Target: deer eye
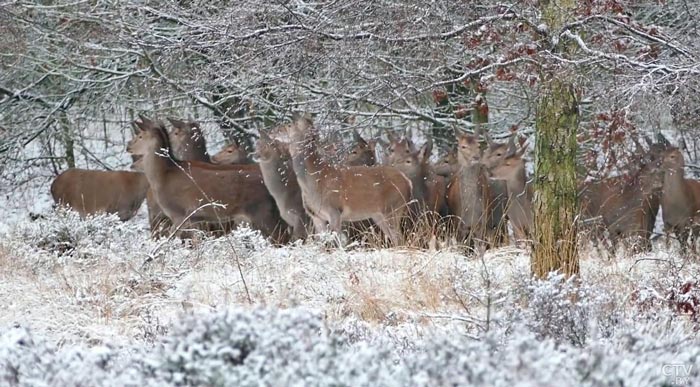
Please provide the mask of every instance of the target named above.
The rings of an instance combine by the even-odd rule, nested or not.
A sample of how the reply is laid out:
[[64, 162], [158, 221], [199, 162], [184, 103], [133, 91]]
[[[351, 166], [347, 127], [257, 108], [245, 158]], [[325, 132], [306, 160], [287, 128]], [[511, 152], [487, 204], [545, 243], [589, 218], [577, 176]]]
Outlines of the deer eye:
[[502, 154], [503, 153], [497, 153], [496, 155], [500, 157]]

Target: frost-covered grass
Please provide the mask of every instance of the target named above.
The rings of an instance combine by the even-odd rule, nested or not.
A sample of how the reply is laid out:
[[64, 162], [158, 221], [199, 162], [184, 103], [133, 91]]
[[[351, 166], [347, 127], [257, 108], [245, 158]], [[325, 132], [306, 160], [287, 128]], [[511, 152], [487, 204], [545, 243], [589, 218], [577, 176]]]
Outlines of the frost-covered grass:
[[34, 222], [22, 219], [13, 223], [0, 241], [0, 381], [23, 385], [533, 385], [659, 385], [676, 382], [700, 383], [700, 341], [697, 337], [700, 264], [682, 259], [671, 251], [611, 259], [587, 251], [582, 260], [580, 282], [556, 277], [540, 282], [530, 279], [528, 253], [514, 247], [491, 250], [483, 256], [465, 256], [457, 250], [430, 252], [407, 249], [332, 249], [316, 242], [274, 248], [249, 229], [241, 229], [222, 239], [201, 239], [188, 246], [177, 240], [162, 242], [150, 240], [144, 221], [120, 222], [111, 215], [81, 220], [72, 212], [56, 212]]

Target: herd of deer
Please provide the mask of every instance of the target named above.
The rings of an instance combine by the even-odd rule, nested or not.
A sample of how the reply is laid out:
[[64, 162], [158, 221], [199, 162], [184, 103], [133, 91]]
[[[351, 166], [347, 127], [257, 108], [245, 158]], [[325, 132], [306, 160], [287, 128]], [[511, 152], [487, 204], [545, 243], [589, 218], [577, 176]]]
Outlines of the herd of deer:
[[[311, 226], [317, 232], [331, 230], [340, 234], [344, 224], [364, 221], [376, 226], [392, 245], [399, 245], [411, 228], [425, 219], [453, 230], [459, 242], [492, 244], [503, 244], [507, 238], [506, 223], [510, 223], [515, 240], [529, 241], [533, 228], [532, 189], [526, 174], [523, 140], [517, 146], [514, 135], [505, 143], [495, 143], [485, 134], [486, 148], [480, 145], [480, 134], [457, 133], [457, 149], [431, 164], [432, 141], [418, 148], [408, 135], [389, 135], [388, 143], [382, 140], [367, 141], [354, 131], [354, 145], [341, 157], [325, 148], [309, 115], [296, 115], [291, 122], [260, 133], [252, 161], [241, 145], [231, 144], [212, 157], [208, 155], [204, 137], [197, 123], [169, 119], [174, 129], [167, 130], [164, 123], [141, 116], [133, 124], [135, 132], [126, 149], [135, 160], [131, 168], [139, 172], [70, 169], [59, 175], [50, 187], [55, 203], [72, 207], [83, 216], [99, 212], [116, 213], [122, 221], [132, 218], [146, 198], [152, 233], [157, 236], [179, 232], [185, 226], [216, 233], [227, 232], [243, 221], [277, 243], [306, 238]], [[675, 234], [684, 250], [694, 244], [700, 228], [700, 182], [684, 178], [684, 155], [660, 135], [658, 144], [647, 138], [648, 150], [638, 149], [641, 156], [628, 174], [580, 185], [581, 219], [597, 219], [596, 225], [605, 229], [614, 247], [620, 241], [635, 238], [638, 246], [648, 250], [657, 212], [661, 208], [667, 234]], [[384, 152], [376, 149], [379, 142]]]

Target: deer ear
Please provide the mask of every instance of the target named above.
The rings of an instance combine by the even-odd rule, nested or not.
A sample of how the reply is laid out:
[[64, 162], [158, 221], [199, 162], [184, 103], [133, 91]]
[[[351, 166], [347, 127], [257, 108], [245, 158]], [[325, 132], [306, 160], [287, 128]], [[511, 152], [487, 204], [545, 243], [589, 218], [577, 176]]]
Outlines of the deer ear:
[[385, 132], [390, 143], [394, 143], [398, 142], [398, 137], [392, 131], [386, 130], [385, 130]]
[[486, 131], [485, 133], [484, 131], [484, 137], [488, 146], [489, 146], [493, 145], [493, 141], [491, 135], [490, 136], [490, 131]]
[[657, 136], [658, 138], [658, 142], [666, 148], [670, 147], [671, 145], [670, 143], [660, 131]]
[[511, 136], [507, 144], [507, 157], [509, 157], [515, 155], [517, 152], [517, 148], [513, 136]]
[[421, 162], [427, 161], [429, 159], [432, 152], [432, 148], [433, 144], [431, 139], [428, 139], [428, 140], [420, 149], [418, 153], [418, 157]]
[[376, 140], [372, 140], [374, 139], [370, 140], [363, 140], [367, 145], [371, 151], [374, 151], [376, 148]]
[[292, 121], [294, 122], [298, 122], [306, 120], [307, 121], [312, 122], [312, 118], [310, 114], [306, 112], [293, 112], [292, 117]]
[[139, 116], [139, 118], [141, 121], [142, 122], [138, 124], [143, 128], [152, 127], [156, 126], [156, 124], [155, 122], [144, 115], [140, 113]]
[[167, 117], [167, 119], [173, 127], [180, 128], [184, 127], [185, 126], [185, 122], [180, 120], [173, 117]]
[[132, 121], [134, 122], [131, 122], [132, 129], [132, 133], [136, 135], [137, 134], [144, 130], [143, 129], [140, 125], [140, 124], [142, 124], [136, 121]]
[[358, 132], [356, 129], [353, 129], [352, 132], [353, 140], [359, 143], [366, 143], [366, 142]]
[[647, 135], [645, 135], [644, 138], [645, 141], [650, 148], [653, 144], [653, 140]]

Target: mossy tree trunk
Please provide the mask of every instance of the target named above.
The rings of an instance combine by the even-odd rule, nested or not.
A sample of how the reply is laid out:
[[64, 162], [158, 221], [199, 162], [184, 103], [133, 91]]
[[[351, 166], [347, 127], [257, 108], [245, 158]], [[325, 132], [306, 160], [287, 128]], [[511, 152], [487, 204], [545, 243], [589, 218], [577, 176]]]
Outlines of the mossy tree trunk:
[[[575, 74], [570, 70], [558, 65], [554, 65], [544, 70], [541, 77], [542, 89], [538, 103], [536, 123], [534, 198], [534, 246], [531, 263], [531, 269], [534, 275], [540, 278], [546, 278], [551, 271], [559, 271], [568, 276], [577, 275], [579, 271], [576, 218], [578, 211], [576, 173], [577, 130], [579, 123], [579, 103], [574, 82]], [[558, 31], [574, 8], [576, 2], [569, 0], [547, 0], [540, 2], [544, 19], [549, 27], [549, 31]], [[573, 48], [560, 42], [558, 49], [564, 54]]]

